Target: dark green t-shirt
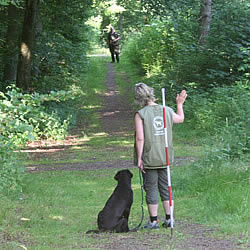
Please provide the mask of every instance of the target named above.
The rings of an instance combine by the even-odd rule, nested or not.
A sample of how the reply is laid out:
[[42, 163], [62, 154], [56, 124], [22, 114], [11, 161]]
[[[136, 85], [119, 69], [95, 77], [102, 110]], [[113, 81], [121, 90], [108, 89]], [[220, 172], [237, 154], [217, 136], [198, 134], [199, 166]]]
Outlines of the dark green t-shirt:
[[[149, 169], [160, 168], [166, 168], [166, 158], [165, 143], [164, 126], [163, 113], [163, 109], [162, 105], [148, 105], [138, 111], [138, 113], [143, 121], [144, 131], [144, 146], [142, 159], [144, 164], [144, 167]], [[174, 156], [172, 138], [173, 114], [173, 110], [167, 106], [166, 108], [167, 135], [168, 145], [168, 153], [170, 165], [172, 162], [173, 164]], [[135, 154], [135, 163], [137, 166], [137, 154]]]

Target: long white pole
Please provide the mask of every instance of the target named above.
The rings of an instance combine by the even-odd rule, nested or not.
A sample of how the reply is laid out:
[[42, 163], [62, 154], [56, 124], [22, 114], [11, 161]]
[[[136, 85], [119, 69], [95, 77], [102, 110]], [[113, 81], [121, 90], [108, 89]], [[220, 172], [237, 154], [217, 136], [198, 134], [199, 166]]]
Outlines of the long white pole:
[[163, 111], [164, 129], [165, 140], [165, 144], [166, 160], [167, 166], [168, 182], [169, 200], [170, 209], [170, 213], [171, 229], [171, 237], [173, 237], [173, 205], [172, 194], [171, 179], [169, 162], [168, 147], [168, 139], [167, 130], [166, 113], [165, 96], [165, 88], [162, 88], [162, 95]]

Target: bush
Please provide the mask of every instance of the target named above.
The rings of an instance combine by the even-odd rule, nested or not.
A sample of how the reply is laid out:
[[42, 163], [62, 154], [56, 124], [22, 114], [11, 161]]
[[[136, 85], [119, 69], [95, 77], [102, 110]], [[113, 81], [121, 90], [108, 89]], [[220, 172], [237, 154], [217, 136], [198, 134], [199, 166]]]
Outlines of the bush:
[[[232, 230], [232, 227], [240, 227], [240, 232], [247, 231], [249, 227], [249, 208], [250, 202], [248, 198], [249, 174], [249, 167], [241, 161], [237, 161], [229, 162], [216, 157], [216, 158], [204, 159], [199, 161], [185, 169], [178, 170], [181, 178], [176, 180], [176, 186], [175, 190], [184, 193], [186, 197], [183, 202], [183, 206], [189, 206], [190, 211], [190, 204], [193, 208], [191, 210], [191, 214], [195, 214], [197, 219], [202, 222], [208, 222], [209, 224], [222, 225], [226, 231]], [[190, 201], [189, 205], [184, 204], [186, 200]], [[183, 177], [183, 172], [186, 175]]]
[[144, 26], [141, 31], [142, 32], [134, 34], [125, 46], [123, 50], [126, 55], [133, 63], [137, 65], [149, 76], [156, 75], [162, 72], [162, 67], [172, 67], [174, 63], [173, 61], [177, 48], [176, 37], [171, 19], [168, 19], [164, 21], [159, 21], [155, 20], [149, 25]]
[[18, 150], [20, 146], [32, 140], [42, 138], [50, 138], [57, 139], [65, 136], [70, 122], [70, 116], [62, 120], [60, 118], [55, 111], [48, 112], [43, 104], [64, 101], [71, 98], [71, 93], [62, 91], [58, 92], [52, 92], [47, 95], [40, 95], [36, 93], [32, 94], [24, 94], [18, 89], [14, 87], [9, 87], [7, 93], [0, 92], [0, 193], [9, 193], [13, 191], [17, 191], [22, 189], [21, 183], [23, 177], [24, 169], [19, 158]]
[[28, 141], [40, 138], [51, 138], [55, 139], [64, 137], [66, 134], [70, 119], [70, 117], [62, 121], [60, 119], [55, 112], [48, 113], [45, 108], [44, 103], [57, 102], [63, 101], [72, 98], [69, 92], [60, 91], [56, 92], [51, 91], [49, 95], [40, 95], [36, 93], [32, 94], [24, 94], [18, 89], [14, 87], [10, 87], [6, 94], [0, 92], [0, 98], [3, 100], [0, 104], [1, 109], [0, 118], [0, 133], [14, 144], [19, 145], [24, 144]]
[[21, 164], [19, 159], [17, 157], [17, 152], [13, 151], [17, 149], [16, 146], [11, 143], [6, 141], [7, 138], [4, 137], [0, 135], [0, 193], [4, 193], [8, 194], [12, 192], [19, 192], [23, 189], [21, 184], [24, 176], [24, 168]]
[[[77, 33], [73, 33], [69, 40], [61, 34], [53, 31], [44, 31], [37, 42], [36, 47], [34, 53], [32, 73], [33, 80], [32, 82], [32, 86], [35, 91], [41, 93], [47, 93], [53, 89], [57, 91], [62, 90], [66, 91], [69, 90], [77, 77], [84, 72], [86, 72], [86, 68], [88, 64], [88, 60], [86, 56], [86, 52], [89, 47], [87, 37], [81, 41], [72, 41]], [[84, 29], [87, 35], [88, 31]]]
[[200, 131], [205, 136], [207, 136], [206, 141], [208, 145], [208, 152], [206, 158], [209, 162], [212, 159], [231, 160], [237, 158], [244, 158], [248, 156], [249, 152], [249, 136], [248, 129], [249, 119], [248, 115], [250, 110], [248, 103], [249, 103], [249, 89], [243, 85], [235, 85], [237, 86], [228, 87], [214, 88], [211, 92], [201, 95], [197, 95], [189, 96], [189, 100], [186, 104], [185, 109], [190, 125], [195, 129]]
[[194, 82], [205, 91], [215, 86], [232, 85], [236, 82], [249, 78], [249, 41], [248, 37], [249, 31], [249, 25], [247, 21], [249, 14], [249, 8], [246, 7], [246, 2], [232, 1], [226, 5], [222, 0], [213, 4], [212, 11], [214, 14], [211, 20], [211, 28], [206, 45], [200, 46], [198, 39], [199, 30], [198, 13], [197, 4], [186, 6], [189, 9], [185, 12], [181, 12], [175, 17], [166, 16], [160, 20], [152, 20], [150, 24], [142, 27], [141, 31], [131, 37], [129, 43], [125, 46], [123, 51], [131, 60], [131, 62], [137, 64], [149, 78], [153, 75], [164, 75], [167, 84], [183, 85], [189, 82]]

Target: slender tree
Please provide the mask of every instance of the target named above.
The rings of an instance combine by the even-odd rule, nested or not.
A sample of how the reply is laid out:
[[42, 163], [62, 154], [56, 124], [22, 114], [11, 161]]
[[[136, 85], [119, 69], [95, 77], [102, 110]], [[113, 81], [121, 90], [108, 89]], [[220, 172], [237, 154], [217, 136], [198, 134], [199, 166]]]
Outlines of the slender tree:
[[207, 41], [208, 36], [209, 34], [211, 18], [212, 8], [212, 0], [201, 0], [200, 16], [199, 21], [200, 19], [200, 28], [199, 39], [199, 43], [200, 45], [204, 45]]
[[34, 45], [35, 39], [36, 26], [37, 22], [37, 17], [40, 4], [40, 0], [26, 0], [25, 3], [25, 10], [23, 27], [21, 41], [19, 56], [18, 70], [17, 75], [17, 86], [25, 90], [28, 90], [31, 85], [31, 80], [32, 58], [32, 53]]

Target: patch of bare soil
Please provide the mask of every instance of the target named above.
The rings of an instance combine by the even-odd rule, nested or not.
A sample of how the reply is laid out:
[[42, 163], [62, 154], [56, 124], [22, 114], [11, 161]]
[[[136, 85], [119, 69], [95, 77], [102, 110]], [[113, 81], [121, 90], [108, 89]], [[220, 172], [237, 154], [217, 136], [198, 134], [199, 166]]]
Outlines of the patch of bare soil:
[[[229, 249], [242, 249], [237, 243], [237, 239], [226, 239], [215, 237], [216, 228], [210, 228], [203, 225], [193, 223], [184, 219], [180, 219], [176, 218], [176, 222], [174, 230], [174, 238], [170, 240], [170, 230], [166, 230], [166, 233], [161, 230], [159, 232], [155, 231], [143, 231], [139, 233], [117, 234], [97, 234], [87, 236], [101, 240], [106, 239], [105, 243], [93, 245], [90, 249], [167, 249]], [[114, 64], [107, 63], [108, 71], [106, 81], [107, 91], [103, 97], [104, 101], [104, 108], [98, 113], [102, 124], [103, 131], [109, 135], [119, 135], [125, 137], [134, 130], [133, 111], [131, 105], [128, 101], [126, 94], [121, 96], [116, 87], [115, 79]], [[45, 171], [80, 170], [94, 170], [104, 168], [130, 168], [134, 167], [130, 161], [122, 161], [82, 163], [62, 164], [56, 163], [52, 165], [33, 165], [27, 167], [28, 171], [33, 172]], [[33, 143], [27, 150], [36, 157], [52, 157], [59, 152], [62, 151], [66, 153], [69, 148], [76, 144], [80, 145], [77, 137], [68, 137], [65, 141], [57, 143], [55, 142], [41, 142]], [[182, 161], [187, 159], [181, 158], [177, 158], [176, 165], [180, 165]], [[188, 160], [192, 161], [194, 159], [190, 157]], [[132, 91], [128, 87], [128, 91]]]
[[210, 228], [203, 225], [197, 224], [192, 223], [187, 221], [176, 221], [173, 237], [172, 239], [171, 236], [170, 229], [162, 229], [158, 232], [157, 230], [143, 231], [138, 237], [138, 233], [132, 233], [116, 235], [108, 234], [92, 235], [88, 236], [100, 240], [108, 239], [108, 243], [92, 246], [96, 249], [119, 249], [123, 250], [128, 249], [136, 249], [141, 250], [150, 249], [172, 249], [181, 250], [185, 249], [189, 250], [193, 249], [198, 250], [220, 250], [224, 249], [231, 250], [243, 249], [239, 244], [237, 245], [235, 239], [217, 238], [213, 235], [216, 233], [216, 228]]

